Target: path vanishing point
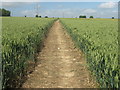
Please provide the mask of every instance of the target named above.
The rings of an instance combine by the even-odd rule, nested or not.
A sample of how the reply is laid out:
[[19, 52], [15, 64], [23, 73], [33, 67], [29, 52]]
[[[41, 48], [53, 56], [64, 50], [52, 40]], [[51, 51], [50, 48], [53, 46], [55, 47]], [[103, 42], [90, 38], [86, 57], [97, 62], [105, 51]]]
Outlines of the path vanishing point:
[[85, 68], [87, 67], [84, 56], [81, 51], [76, 48], [75, 47], [73, 42], [71, 38], [64, 29], [64, 28], [60, 22], [59, 20], [55, 22], [51, 28], [46, 39], [44, 43], [44, 46], [42, 50], [39, 54], [37, 58], [38, 58], [38, 64], [35, 68], [35, 71], [29, 75], [28, 74], [28, 78], [26, 81], [23, 85], [22, 88], [94, 88], [95, 86], [94, 82], [93, 81], [90, 76], [89, 71]]

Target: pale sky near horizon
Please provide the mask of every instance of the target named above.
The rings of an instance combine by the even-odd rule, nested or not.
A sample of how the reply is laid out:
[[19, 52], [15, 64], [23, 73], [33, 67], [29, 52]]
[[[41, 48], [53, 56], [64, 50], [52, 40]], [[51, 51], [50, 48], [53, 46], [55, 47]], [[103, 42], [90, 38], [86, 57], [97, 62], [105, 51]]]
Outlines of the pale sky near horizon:
[[[10, 2], [2, 2], [2, 6], [0, 6], [2, 8], [4, 8], [10, 10], [12, 12], [12, 16], [17, 16], [19, 17], [27, 15], [29, 17], [34, 17], [36, 14], [36, 7], [38, 4], [39, 10], [39, 15], [41, 15], [43, 17], [47, 15], [47, 16], [52, 17], [62, 17], [64, 16], [65, 18], [78, 17], [80, 15], [86, 15], [87, 17], [92, 16], [96, 17], [97, 18], [110, 18], [114, 16], [116, 19], [118, 16], [118, 3], [117, 1], [119, 0], [114, 0], [114, 2], [111, 1], [113, 0], [106, 0], [109, 2], [83, 2], [81, 1], [83, 0], [78, 0], [82, 2], [37, 2], [38, 3], [34, 2], [12, 2], [13, 1], [15, 0], [10, 0], [8, 1], [12, 1]], [[94, 1], [96, 0], [88, 0], [90, 1]], [[51, 0], [52, 1], [58, 1], [56, 0]], [[41, 0], [36, 0], [39, 1], [43, 1]], [[49, 0], [45, 0], [45, 1], [49, 1]], [[72, 1], [74, 0], [70, 0], [68, 1]], [[23, 0], [26, 1], [27, 1], [27, 0]], [[1, 0], [3, 1], [5, 1], [3, 0]], [[87, 1], [89, 1], [87, 0], [85, 0]], [[6, 1], [8, 0], [5, 0]], [[32, 0], [29, 0], [30, 1]]]
[[119, 2], [119, 0], [16, 0], [18, 1], [14, 0], [1, 0], [1, 2], [112, 2], [110, 1], [115, 2]]

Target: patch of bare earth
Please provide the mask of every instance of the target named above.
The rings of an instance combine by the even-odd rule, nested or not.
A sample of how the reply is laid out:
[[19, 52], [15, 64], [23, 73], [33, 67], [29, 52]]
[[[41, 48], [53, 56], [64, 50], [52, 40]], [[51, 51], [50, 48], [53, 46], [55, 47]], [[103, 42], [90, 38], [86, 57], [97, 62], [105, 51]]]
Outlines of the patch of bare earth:
[[95, 85], [91, 79], [88, 71], [86, 68], [86, 63], [83, 55], [81, 51], [75, 48], [71, 38], [70, 37], [63, 28], [59, 21], [60, 20], [56, 21], [50, 30], [47, 38], [44, 43], [45, 46], [39, 54], [38, 59], [38, 64], [36, 67], [34, 72], [29, 75], [28, 76], [28, 80], [24, 83], [22, 87], [25, 88], [94, 88], [95, 86]]

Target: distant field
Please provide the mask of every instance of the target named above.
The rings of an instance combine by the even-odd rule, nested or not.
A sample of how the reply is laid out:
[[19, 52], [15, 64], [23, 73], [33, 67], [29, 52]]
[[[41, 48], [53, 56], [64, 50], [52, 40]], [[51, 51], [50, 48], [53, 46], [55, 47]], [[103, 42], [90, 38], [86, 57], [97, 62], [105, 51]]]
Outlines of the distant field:
[[87, 20], [108, 20], [115, 21], [118, 20], [116, 21], [120, 20], [120, 19], [116, 19], [104, 18], [60, 18], [63, 19], [74, 19]]
[[25, 72], [26, 69], [28, 65], [27, 64], [31, 59], [33, 63], [34, 62], [34, 56], [37, 51], [37, 47], [38, 49], [42, 43], [43, 40], [48, 30], [51, 26], [54, 21], [54, 19], [47, 19], [33, 18], [15, 17], [3, 17], [2, 20], [2, 51], [3, 69], [4, 69], [3, 74], [3, 86], [6, 87], [14, 87], [16, 83], [14, 80], [18, 81], [24, 76]]
[[78, 47], [85, 53], [89, 67], [92, 72], [96, 77], [97, 81], [99, 82], [101, 87], [114, 87], [118, 88], [119, 80], [119, 69], [120, 69], [118, 65], [118, 23], [117, 19], [113, 20], [114, 19], [61, 19], [61, 21], [77, 46]]

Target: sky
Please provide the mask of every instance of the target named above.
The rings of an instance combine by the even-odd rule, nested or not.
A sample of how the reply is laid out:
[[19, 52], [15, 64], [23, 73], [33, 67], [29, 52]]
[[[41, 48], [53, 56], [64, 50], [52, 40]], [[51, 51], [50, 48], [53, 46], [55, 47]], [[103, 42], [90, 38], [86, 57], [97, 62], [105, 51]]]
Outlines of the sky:
[[111, 1], [118, 2], [120, 0], [1, 0], [1, 2], [107, 2]]
[[22, 2], [12, 2], [15, 0], [9, 0], [9, 2], [6, 0], [2, 0], [2, 7], [0, 4], [0, 8], [4, 8], [11, 11], [11, 14], [12, 16], [23, 17], [26, 15], [28, 17], [34, 17], [37, 13], [37, 8], [38, 6], [38, 11], [40, 16], [45, 17], [43, 16], [56, 17], [72, 18], [79, 17], [80, 15], [84, 15], [88, 16], [86, 17], [93, 16], [96, 18], [109, 18], [113, 17], [117, 18], [118, 16], [118, 3], [117, 1], [119, 0], [114, 0], [114, 2], [111, 0], [106, 0], [106, 2], [97, 2], [99, 1], [94, 2], [92, 2], [96, 0], [90, 0], [89, 1], [88, 3], [88, 0], [84, 0], [84, 3], [82, 0], [78, 0], [78, 1], [80, 1], [81, 2], [77, 2], [77, 0], [76, 0], [73, 1], [75, 2], [71, 2], [74, 0], [71, 0], [64, 2], [58, 2], [58, 0], [44, 0], [44, 2], [41, 0], [42, 1], [36, 0], [34, 0], [34, 2], [31, 0], [28, 1], [32, 1], [30, 2], [27, 1], [29, 0], [20, 1]]

